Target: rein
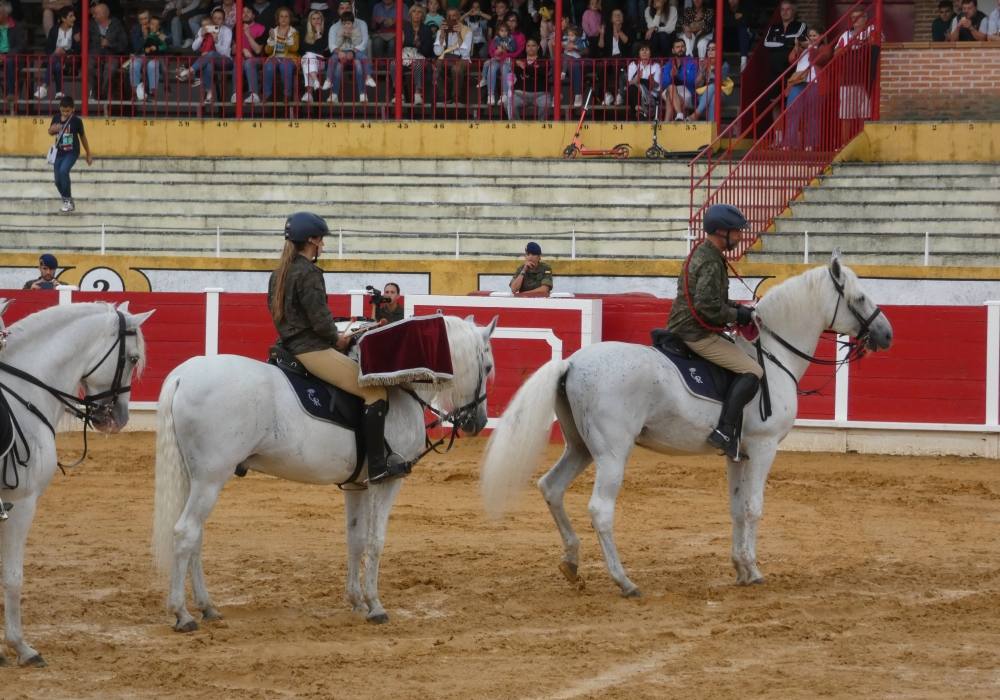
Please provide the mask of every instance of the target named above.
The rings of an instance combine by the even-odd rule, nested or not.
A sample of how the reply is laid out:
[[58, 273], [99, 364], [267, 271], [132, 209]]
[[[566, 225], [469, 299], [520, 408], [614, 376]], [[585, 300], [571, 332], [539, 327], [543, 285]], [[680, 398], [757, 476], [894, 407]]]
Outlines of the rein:
[[[451, 450], [459, 434], [459, 425], [469, 420], [474, 414], [479, 405], [485, 401], [487, 397], [483, 389], [485, 377], [480, 367], [480, 376], [473, 399], [450, 413], [444, 413], [423, 399], [412, 388], [406, 388], [402, 390], [409, 395], [424, 409], [434, 414], [438, 418], [425, 425], [425, 450], [411, 462], [411, 466], [416, 464], [422, 458], [432, 451], [438, 454], [445, 454]], [[443, 437], [433, 443], [426, 432], [445, 423], [450, 423], [452, 427], [447, 446], [442, 450], [436, 449], [447, 440]]]

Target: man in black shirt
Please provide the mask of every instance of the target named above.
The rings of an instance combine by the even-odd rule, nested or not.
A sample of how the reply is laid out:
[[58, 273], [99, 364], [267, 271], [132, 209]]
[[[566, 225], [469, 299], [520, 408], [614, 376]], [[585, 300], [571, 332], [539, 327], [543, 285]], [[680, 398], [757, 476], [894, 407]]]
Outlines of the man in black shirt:
[[[779, 6], [780, 20], [768, 28], [763, 44], [767, 50], [770, 70], [769, 77], [769, 84], [777, 79], [789, 66], [789, 55], [791, 51], [797, 44], [799, 37], [805, 36], [807, 28], [805, 23], [797, 19], [797, 9], [794, 0], [783, 0]], [[772, 97], [780, 96], [780, 86], [771, 92]]]
[[933, 21], [931, 27], [932, 41], [937, 42], [942, 42], [947, 41], [947, 37], [950, 32], [951, 27], [954, 17], [954, 10], [952, 0], [940, 0], [938, 7], [938, 16]]
[[978, 9], [977, 0], [962, 0], [961, 13], [953, 19], [950, 32], [947, 39], [952, 42], [979, 41], [988, 41], [988, 17]]

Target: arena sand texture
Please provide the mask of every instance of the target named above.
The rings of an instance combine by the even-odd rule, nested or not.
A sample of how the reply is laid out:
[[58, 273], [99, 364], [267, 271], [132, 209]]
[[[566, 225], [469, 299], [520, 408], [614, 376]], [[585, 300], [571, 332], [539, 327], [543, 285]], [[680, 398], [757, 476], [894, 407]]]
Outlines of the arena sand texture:
[[[42, 500], [29, 543], [24, 603], [26, 635], [50, 663], [47, 669], [0, 668], [2, 698], [719, 698], [1000, 697], [1000, 473], [996, 461], [783, 453], [771, 474], [759, 547], [766, 585], [736, 588], [729, 560], [730, 529], [722, 459], [665, 457], [637, 449], [630, 463], [619, 505], [616, 533], [625, 564], [645, 597], [623, 600], [607, 574], [586, 511], [592, 472], [577, 481], [567, 505], [581, 536], [584, 591], [574, 590], [557, 571], [562, 547], [539, 492], [531, 488], [513, 516], [498, 524], [485, 520], [478, 495], [478, 464], [484, 441], [465, 438], [450, 456], [428, 458], [407, 480], [393, 513], [382, 568], [382, 598], [392, 621], [377, 627], [350, 613], [343, 601], [345, 553], [342, 498], [335, 488], [302, 486], [255, 474], [229, 483], [207, 527], [205, 563], [210, 588], [226, 620], [189, 635], [176, 634], [148, 568], [155, 437], [145, 432], [92, 440], [91, 459], [68, 477], [58, 475]], [[79, 447], [80, 435], [62, 435], [58, 443], [65, 459]]]

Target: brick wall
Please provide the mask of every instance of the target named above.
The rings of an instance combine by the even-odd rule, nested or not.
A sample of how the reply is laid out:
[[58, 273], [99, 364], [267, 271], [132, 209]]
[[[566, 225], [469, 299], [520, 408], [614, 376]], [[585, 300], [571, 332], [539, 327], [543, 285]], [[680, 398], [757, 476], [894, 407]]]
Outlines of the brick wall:
[[925, 43], [885, 44], [881, 69], [881, 119], [888, 120], [1000, 120], [1000, 42], [977, 43]]
[[918, 41], [931, 42], [931, 24], [937, 17], [937, 7], [939, 0], [914, 0], [914, 41]]

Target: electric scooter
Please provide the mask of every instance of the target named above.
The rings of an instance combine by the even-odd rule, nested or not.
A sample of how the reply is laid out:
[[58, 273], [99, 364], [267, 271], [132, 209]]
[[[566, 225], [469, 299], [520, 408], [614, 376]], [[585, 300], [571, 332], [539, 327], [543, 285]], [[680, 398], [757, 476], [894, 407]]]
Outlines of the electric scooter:
[[654, 120], [652, 130], [652, 145], [646, 150], [645, 157], [648, 159], [664, 159], [668, 157], [668, 150], [658, 145], [659, 114], [660, 100], [657, 100], [654, 115]]
[[588, 92], [572, 143], [566, 146], [563, 152], [563, 158], [570, 159], [581, 157], [590, 157], [611, 156], [617, 159], [626, 159], [630, 156], [631, 146], [625, 143], [619, 144], [610, 149], [586, 149], [580, 137], [583, 124], [587, 114], [592, 97], [593, 89], [591, 88]]

